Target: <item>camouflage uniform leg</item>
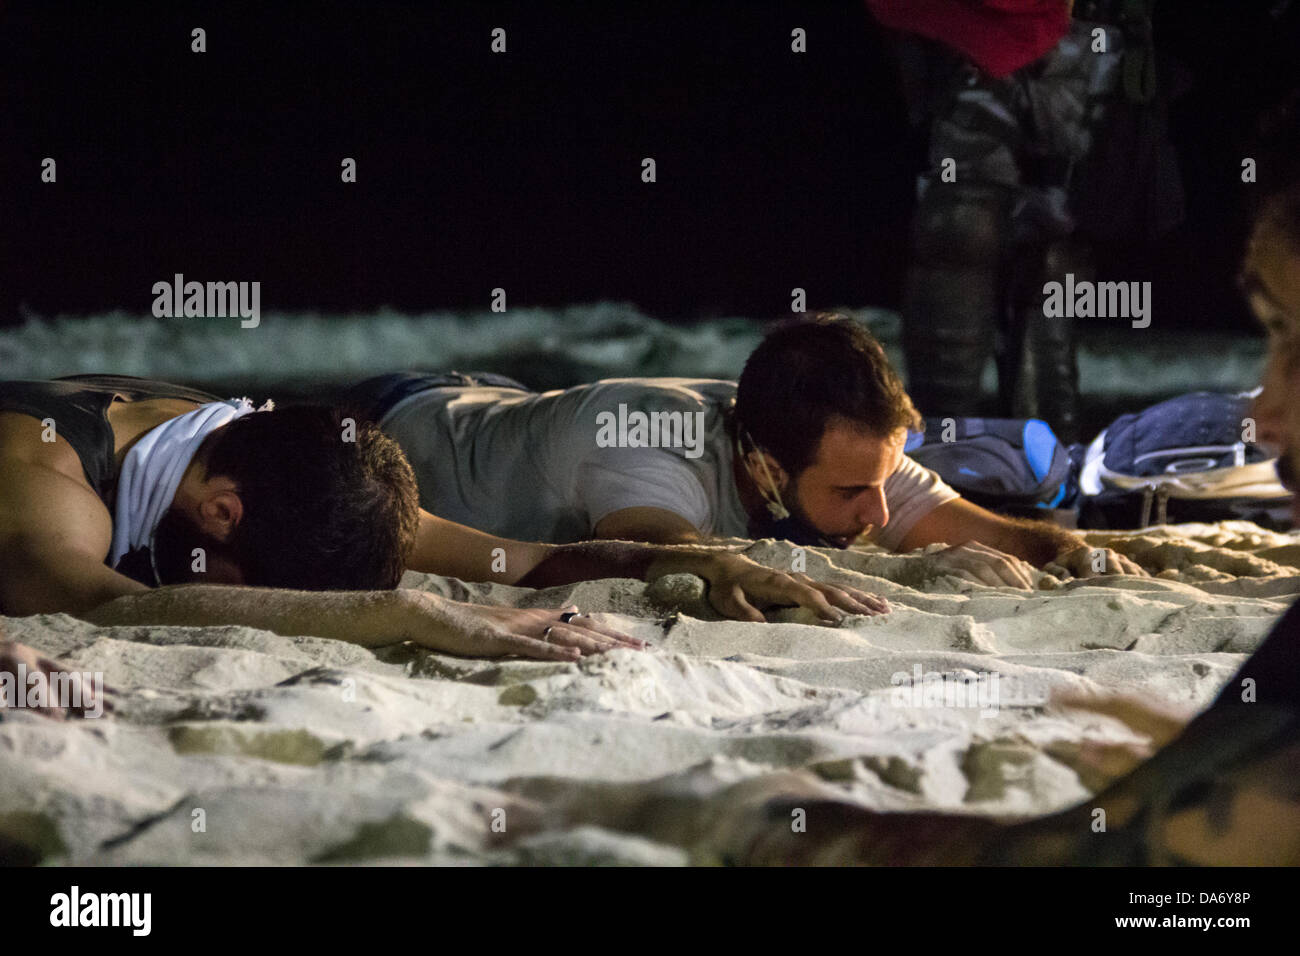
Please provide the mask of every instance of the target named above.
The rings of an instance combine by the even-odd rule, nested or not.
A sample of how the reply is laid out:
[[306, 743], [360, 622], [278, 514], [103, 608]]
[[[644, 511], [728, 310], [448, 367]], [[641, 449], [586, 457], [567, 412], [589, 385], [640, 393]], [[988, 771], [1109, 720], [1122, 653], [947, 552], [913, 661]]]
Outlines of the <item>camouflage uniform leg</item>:
[[[903, 344], [909, 372], [909, 389], [922, 414], [979, 414], [981, 397], [980, 380], [985, 362], [992, 355], [1001, 312], [1000, 275], [1008, 240], [1009, 202], [1019, 176], [1016, 160], [1020, 131], [1012, 106], [1004, 100], [1015, 94], [1013, 85], [991, 79], [969, 66], [957, 73], [948, 100], [933, 122], [930, 141], [930, 172], [920, 178], [920, 200], [911, 231], [912, 255], [903, 308]], [[953, 175], [945, 176], [945, 167], [950, 165]]]
[[1067, 272], [1077, 280], [1091, 281], [1096, 277], [1088, 244], [1068, 236], [1050, 242], [1043, 253], [1026, 258], [1026, 265], [1040, 260], [1043, 269], [1028, 274], [1018, 285], [1017, 306], [1020, 349], [1013, 354], [1017, 366], [1002, 376], [1007, 385], [1006, 393], [1013, 416], [1020, 418], [1039, 418], [1048, 422], [1062, 441], [1068, 444], [1081, 440], [1078, 419], [1078, 374], [1074, 320], [1067, 316], [1044, 316], [1042, 288], [1048, 281], [1064, 282]]
[[1016, 273], [1014, 282], [1016, 345], [1002, 368], [1002, 392], [1015, 416], [1045, 418], [1065, 442], [1078, 441], [1078, 374], [1073, 319], [1044, 316], [1042, 286], [1049, 281], [1063, 282], [1068, 272], [1077, 280], [1094, 280], [1092, 258], [1087, 243], [1075, 234], [1075, 223], [1067, 202], [1074, 173], [1091, 148], [1094, 130], [1103, 117], [1107, 102], [1119, 89], [1122, 36], [1118, 30], [1106, 27], [1106, 53], [1093, 51], [1093, 31], [1099, 24], [1075, 20], [1070, 33], [1042, 60], [1023, 71], [1025, 122], [1030, 130], [1021, 159], [1026, 181], [1019, 192], [1013, 214]]

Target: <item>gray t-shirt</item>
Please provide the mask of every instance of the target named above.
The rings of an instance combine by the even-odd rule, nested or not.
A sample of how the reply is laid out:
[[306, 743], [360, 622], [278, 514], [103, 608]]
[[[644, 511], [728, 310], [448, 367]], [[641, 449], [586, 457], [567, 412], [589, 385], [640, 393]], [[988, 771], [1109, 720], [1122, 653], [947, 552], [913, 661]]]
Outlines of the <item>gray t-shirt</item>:
[[[416, 472], [422, 507], [441, 517], [501, 536], [524, 540], [563, 543], [590, 538], [596, 525], [608, 514], [631, 507], [655, 507], [680, 515], [706, 535], [749, 538], [748, 518], [741, 504], [732, 471], [734, 448], [726, 430], [724, 412], [734, 403], [735, 382], [680, 378], [606, 379], [566, 390], [532, 394], [499, 387], [442, 387], [425, 390], [400, 401], [383, 417], [380, 427], [402, 447]], [[891, 520], [875, 536], [876, 543], [893, 550], [919, 518], [940, 504], [959, 496], [935, 474], [906, 457], [884, 485]]]

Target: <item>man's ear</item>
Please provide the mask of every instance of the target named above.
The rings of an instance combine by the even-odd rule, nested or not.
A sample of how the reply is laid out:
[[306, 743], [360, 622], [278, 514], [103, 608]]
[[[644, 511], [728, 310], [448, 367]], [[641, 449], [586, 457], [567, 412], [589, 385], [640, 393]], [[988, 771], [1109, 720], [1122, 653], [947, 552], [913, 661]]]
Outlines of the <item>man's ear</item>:
[[[789, 483], [789, 476], [772, 454], [759, 450], [752, 450], [746, 454], [746, 461], [754, 478], [761, 481], [769, 473], [779, 492], [784, 492]], [[765, 462], [767, 471], [763, 471]]]
[[231, 486], [212, 489], [198, 504], [197, 524], [201, 531], [222, 542], [227, 542], [242, 519], [243, 515], [242, 501], [235, 489]]

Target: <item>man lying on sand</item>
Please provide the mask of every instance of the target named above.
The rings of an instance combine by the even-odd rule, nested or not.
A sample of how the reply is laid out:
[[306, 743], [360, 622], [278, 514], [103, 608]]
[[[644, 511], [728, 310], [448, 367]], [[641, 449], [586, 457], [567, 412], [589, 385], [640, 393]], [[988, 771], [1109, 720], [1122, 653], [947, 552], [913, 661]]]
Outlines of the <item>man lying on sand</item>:
[[[539, 395], [501, 377], [402, 373], [374, 378], [353, 387], [349, 401], [400, 444], [414, 467], [424, 508], [442, 517], [504, 536], [554, 542], [596, 538], [694, 544], [715, 537], [777, 537], [801, 544], [844, 548], [863, 537], [893, 551], [947, 543], [937, 561], [952, 571], [993, 586], [1033, 587], [1030, 567], [1056, 563], [1077, 576], [1091, 575], [1097, 555], [1079, 537], [1053, 525], [998, 516], [963, 499], [936, 475], [903, 454], [907, 433], [922, 421], [880, 346], [864, 327], [842, 315], [822, 313], [778, 327], [752, 353], [738, 382], [694, 379], [615, 379]], [[1103, 566], [1110, 572], [1142, 574], [1135, 563], [1109, 550]]]
[[[1039, 819], [1014, 824], [959, 814], [874, 812], [846, 802], [834, 789], [805, 773], [757, 781], [738, 810], [734, 794], [724, 794], [727, 813], [713, 835], [718, 858], [753, 864], [805, 863], [1082, 865], [1300, 865], [1300, 623], [1300, 603], [1284, 615], [1261, 646], [1224, 687], [1211, 706], [1186, 724], [1141, 701], [1119, 697], [1057, 702], [1110, 714], [1149, 734], [1157, 753], [1081, 804]], [[1268, 335], [1268, 360], [1254, 411], [1258, 440], [1279, 450], [1279, 475], [1290, 489], [1300, 489], [1300, 310], [1300, 188], [1299, 184], [1270, 201], [1257, 223], [1241, 275], [1241, 285]], [[803, 831], [791, 831], [791, 809], [798, 807], [807, 815]], [[637, 819], [653, 818], [656, 807], [636, 806]], [[1292, 519], [1300, 527], [1299, 503]], [[595, 822], [574, 817], [572, 823]]]
[[676, 570], [708, 579], [712, 605], [724, 614], [761, 622], [763, 605], [804, 605], [832, 624], [848, 613], [883, 613], [886, 602], [855, 589], [833, 587], [762, 567], [745, 557], [716, 549], [603, 542], [560, 547], [515, 541], [476, 532], [420, 511], [412, 471], [395, 442], [323, 405], [256, 409], [244, 399], [224, 400], [189, 388], [117, 376], [76, 376], [54, 382], [0, 382], [0, 613], [14, 616], [65, 611], [102, 625], [247, 625], [287, 635], [312, 635], [371, 645], [407, 640], [444, 652], [487, 656], [513, 654], [563, 661], [615, 647], [644, 645], [568, 608], [557, 611], [471, 605], [396, 587], [404, 569], [539, 587], [598, 577], [652, 578]]

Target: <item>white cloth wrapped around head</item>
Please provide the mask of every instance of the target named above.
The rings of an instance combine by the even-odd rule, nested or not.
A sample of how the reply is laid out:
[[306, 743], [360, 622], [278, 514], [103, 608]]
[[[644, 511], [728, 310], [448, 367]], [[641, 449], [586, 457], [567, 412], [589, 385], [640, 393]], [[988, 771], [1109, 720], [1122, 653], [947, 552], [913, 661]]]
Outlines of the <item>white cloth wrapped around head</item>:
[[125, 554], [139, 548], [153, 548], [153, 538], [160, 521], [170, 507], [185, 472], [204, 439], [215, 430], [249, 413], [272, 410], [275, 405], [269, 400], [256, 410], [248, 398], [233, 398], [226, 401], [207, 403], [190, 412], [164, 422], [143, 435], [126, 455], [117, 480], [112, 542], [109, 564], [116, 569]]

